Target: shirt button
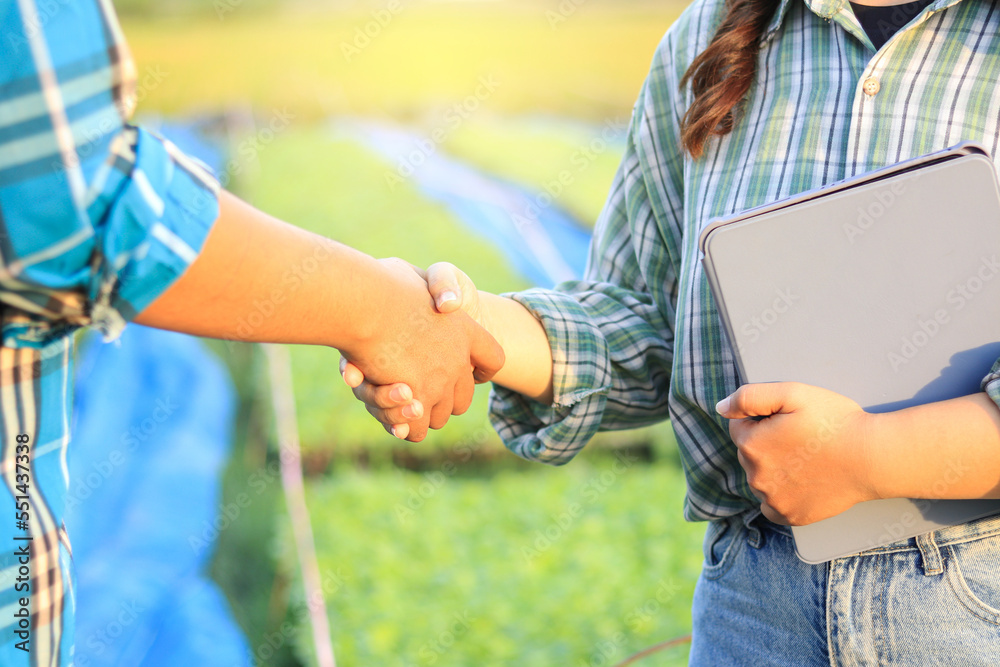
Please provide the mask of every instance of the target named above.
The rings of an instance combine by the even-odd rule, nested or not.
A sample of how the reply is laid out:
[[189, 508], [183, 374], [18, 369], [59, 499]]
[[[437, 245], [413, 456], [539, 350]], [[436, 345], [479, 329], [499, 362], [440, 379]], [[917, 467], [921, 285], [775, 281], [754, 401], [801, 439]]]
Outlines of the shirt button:
[[880, 83], [878, 79], [874, 77], [870, 77], [863, 82], [863, 92], [870, 97], [876, 96], [880, 89]]

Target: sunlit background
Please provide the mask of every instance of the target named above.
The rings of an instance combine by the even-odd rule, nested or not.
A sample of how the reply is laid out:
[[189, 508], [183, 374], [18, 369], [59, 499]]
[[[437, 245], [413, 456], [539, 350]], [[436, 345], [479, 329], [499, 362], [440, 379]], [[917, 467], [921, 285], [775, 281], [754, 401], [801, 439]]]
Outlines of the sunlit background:
[[[658, 42], [686, 3], [681, 0], [386, 0], [342, 2], [315, 0], [117, 0], [117, 7], [140, 74], [137, 121], [161, 131], [208, 162], [230, 190], [272, 215], [347, 243], [377, 257], [399, 256], [421, 266], [448, 259], [466, 270], [480, 288], [500, 292], [553, 284], [581, 273], [587, 240], [621, 156], [629, 115]], [[306, 490], [333, 645], [339, 666], [434, 665], [603, 666], [690, 631], [690, 602], [700, 565], [702, 526], [683, 523], [683, 481], [669, 425], [599, 438], [576, 462], [555, 469], [519, 461], [500, 444], [486, 418], [486, 388], [480, 388], [474, 408], [417, 446], [387, 436], [342, 385], [335, 350], [291, 349], [296, 415], [302, 443]], [[314, 665], [316, 648], [276, 463], [279, 451], [264, 353], [256, 346], [210, 342], [232, 375], [236, 396], [233, 441], [217, 508], [232, 515], [202, 536], [218, 538], [210, 568], [245, 642], [239, 664]], [[686, 665], [685, 645], [645, 658], [643, 665]], [[78, 653], [100, 662], [100, 653], [78, 635]]]

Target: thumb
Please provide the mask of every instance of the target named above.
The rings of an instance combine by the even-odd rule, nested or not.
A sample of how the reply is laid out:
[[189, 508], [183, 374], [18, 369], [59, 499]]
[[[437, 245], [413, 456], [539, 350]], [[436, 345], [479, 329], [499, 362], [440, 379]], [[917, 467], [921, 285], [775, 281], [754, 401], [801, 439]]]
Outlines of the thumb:
[[502, 347], [487, 330], [472, 321], [470, 325], [472, 329], [470, 352], [470, 361], [473, 366], [473, 372], [476, 383], [482, 383], [489, 381], [503, 366], [505, 362], [505, 354]]
[[363, 372], [359, 368], [342, 356], [340, 362], [340, 372], [346, 384], [353, 389], [357, 388], [365, 379]]
[[434, 300], [438, 313], [449, 313], [460, 309], [464, 304], [464, 295], [475, 293], [475, 288], [468, 276], [451, 263], [441, 262], [430, 266], [426, 272], [426, 280], [428, 284], [428, 290]]
[[769, 416], [793, 411], [793, 383], [756, 383], [742, 386], [735, 392], [718, 403], [715, 410], [723, 417], [733, 420]]

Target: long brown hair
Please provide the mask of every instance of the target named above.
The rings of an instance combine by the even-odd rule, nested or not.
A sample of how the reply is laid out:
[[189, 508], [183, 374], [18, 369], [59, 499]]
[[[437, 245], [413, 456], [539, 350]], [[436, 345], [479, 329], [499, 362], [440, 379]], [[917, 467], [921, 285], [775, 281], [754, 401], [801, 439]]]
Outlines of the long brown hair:
[[709, 137], [726, 135], [733, 129], [740, 106], [755, 77], [760, 43], [769, 22], [781, 0], [727, 0], [727, 12], [708, 47], [695, 58], [681, 80], [682, 89], [690, 81], [694, 98], [681, 123], [683, 145], [692, 157], [699, 158]]

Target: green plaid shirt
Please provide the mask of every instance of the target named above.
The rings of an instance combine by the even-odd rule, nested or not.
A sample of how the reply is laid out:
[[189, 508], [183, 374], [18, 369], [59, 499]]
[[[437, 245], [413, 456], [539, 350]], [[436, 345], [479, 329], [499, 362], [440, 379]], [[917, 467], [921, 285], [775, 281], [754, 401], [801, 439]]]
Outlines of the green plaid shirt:
[[[737, 370], [699, 261], [698, 235], [708, 221], [968, 140], [979, 142], [996, 160], [1000, 129], [1000, 4], [983, 0], [936, 0], [876, 53], [846, 0], [783, 0], [762, 42], [757, 76], [733, 133], [710, 142], [703, 157], [694, 161], [682, 151], [679, 123], [693, 97], [678, 84], [692, 59], [707, 46], [723, 15], [724, 0], [697, 0], [668, 31], [657, 52], [633, 116], [626, 153], [597, 227], [584, 280], [512, 295], [543, 320], [554, 357], [554, 407], [544, 406], [497, 387], [490, 412], [498, 431], [515, 454], [557, 465], [570, 460], [598, 430], [634, 428], [670, 418], [678, 439], [688, 485], [684, 514], [690, 521], [726, 517], [759, 505], [748, 485], [725, 421], [715, 413], [714, 405], [738, 387]], [[1000, 404], [1000, 363], [983, 381], [983, 388]]]

